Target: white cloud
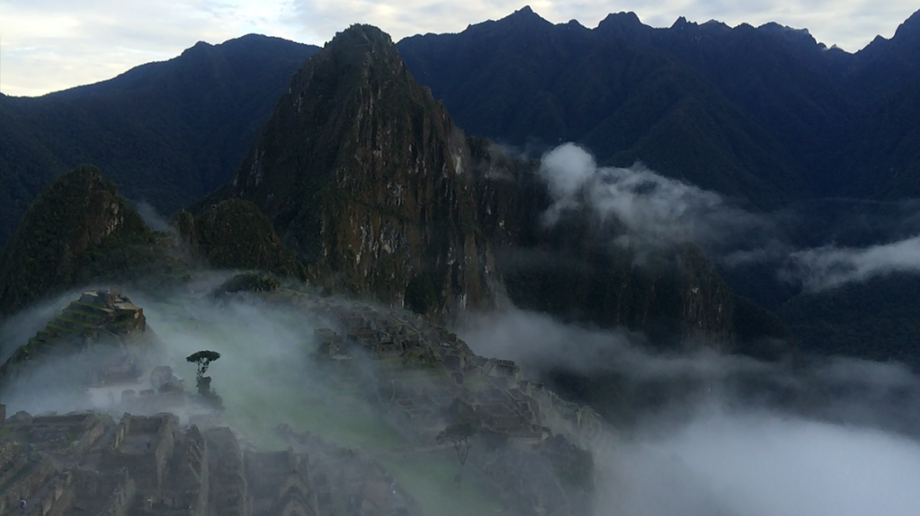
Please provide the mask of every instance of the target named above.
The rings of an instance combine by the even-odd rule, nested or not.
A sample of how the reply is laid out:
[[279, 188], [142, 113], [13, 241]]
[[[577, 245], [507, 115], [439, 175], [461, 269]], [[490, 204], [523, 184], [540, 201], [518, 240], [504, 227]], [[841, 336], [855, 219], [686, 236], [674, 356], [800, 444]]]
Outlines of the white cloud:
[[790, 255], [790, 264], [781, 274], [787, 279], [802, 282], [804, 288], [809, 291], [818, 291], [833, 288], [849, 282], [862, 282], [875, 277], [897, 272], [907, 272], [920, 273], [920, 235], [900, 241], [869, 247], [864, 249], [829, 246], [794, 252]]
[[[639, 413], [635, 425], [617, 426], [617, 435], [594, 443], [595, 460], [599, 473], [595, 514], [617, 514], [625, 516], [692, 516], [701, 515], [778, 516], [914, 514], [920, 499], [920, 443], [916, 440], [920, 380], [903, 365], [837, 358], [793, 366], [709, 353], [657, 354], [647, 351], [641, 335], [620, 331], [599, 331], [563, 324], [545, 315], [509, 309], [471, 320], [459, 333], [479, 355], [515, 359], [528, 374], [562, 370], [611, 382], [611, 392], [597, 394], [595, 399], [616, 398], [625, 410]], [[673, 386], [665, 403], [647, 404], [648, 394], [665, 385]]]
[[3, 41], [0, 48], [3, 70], [0, 80], [0, 92], [13, 95], [36, 95], [111, 78], [137, 65], [173, 58], [199, 41], [217, 43], [253, 32], [264, 33], [297, 40], [299, 33], [284, 21], [290, 18], [289, 5], [283, 0], [256, 3], [245, 1], [221, 3], [198, 0], [163, 2], [159, 0], [142, 0], [127, 2], [108, 0], [92, 0], [80, 2], [4, 0], [0, 4], [0, 32]]
[[[136, 1], [94, 0], [66, 2], [60, 0], [1, 0], [0, 5], [0, 57], [3, 67], [0, 90], [11, 95], [34, 95], [104, 80], [143, 63], [174, 57], [198, 41], [217, 43], [252, 32], [320, 45], [351, 24], [359, 22], [378, 25], [396, 40], [419, 33], [461, 32], [470, 24], [501, 18], [522, 7], [523, 2], [474, 0], [465, 3], [423, 0], [372, 2], [365, 0], [226, 0]], [[681, 15], [699, 23], [715, 18], [733, 26], [745, 22], [756, 26], [771, 21], [797, 28], [808, 28], [818, 40], [855, 52], [879, 34], [888, 37], [917, 7], [914, 2], [903, 0], [888, 2], [811, 0], [806, 2], [776, 1], [732, 2], [716, 0], [679, 1], [675, 0], [626, 0], [615, 5], [598, 0], [573, 3], [542, 0], [531, 2], [532, 9], [553, 23], [563, 23], [575, 18], [588, 27], [594, 27], [612, 10], [635, 11], [643, 22], [654, 26], [669, 26]]]
[[[791, 212], [768, 214], [752, 213], [732, 204], [717, 193], [657, 174], [641, 165], [625, 168], [597, 167], [589, 152], [568, 142], [543, 155], [539, 175], [546, 184], [554, 202], [544, 214], [544, 224], [554, 225], [566, 210], [586, 211], [618, 230], [613, 244], [637, 252], [637, 263], [650, 251], [662, 250], [686, 243], [698, 244], [719, 264], [730, 268], [756, 264], [773, 264], [782, 280], [800, 285], [807, 291], [820, 291], [851, 282], [863, 282], [878, 276], [896, 272], [920, 273], [920, 235], [887, 243], [859, 248], [830, 245], [806, 249], [795, 249], [782, 235], [781, 226], [802, 216]], [[854, 225], [878, 235], [888, 234], [894, 226], [913, 227], [918, 212], [915, 203], [898, 204], [896, 221], [884, 216], [877, 221], [863, 215], [856, 220], [839, 220], [842, 226]]]
[[727, 247], [737, 252], [743, 249], [744, 241], [754, 240], [759, 249], [769, 241], [774, 228], [766, 218], [752, 214], [730, 204], [715, 192], [704, 190], [681, 181], [662, 176], [639, 164], [627, 168], [605, 167], [597, 168], [590, 153], [569, 142], [552, 150], [542, 157], [539, 175], [547, 185], [554, 202], [544, 215], [544, 222], [550, 225], [555, 224], [567, 209], [587, 209], [603, 222], [617, 225], [621, 230], [615, 240], [618, 245], [641, 252], [672, 247], [684, 243], [695, 243], [712, 252], [719, 252]]
[[714, 409], [697, 414], [693, 421], [661, 439], [644, 436], [635, 443], [624, 445], [603, 465], [615, 479], [604, 490], [599, 504], [607, 509], [616, 508], [616, 514], [652, 516], [727, 514], [746, 516], [867, 516], [875, 514], [913, 515], [920, 500], [920, 443], [876, 430], [853, 429], [837, 425], [766, 414], [733, 414]]

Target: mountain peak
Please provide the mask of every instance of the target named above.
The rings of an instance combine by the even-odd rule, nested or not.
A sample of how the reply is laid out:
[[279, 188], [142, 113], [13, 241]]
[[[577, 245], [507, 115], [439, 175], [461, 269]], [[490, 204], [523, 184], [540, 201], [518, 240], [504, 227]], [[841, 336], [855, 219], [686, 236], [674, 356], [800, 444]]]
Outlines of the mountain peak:
[[201, 55], [214, 47], [215, 46], [203, 41], [198, 41], [195, 45], [183, 51], [181, 55], [183, 56], [196, 55]]
[[893, 38], [891, 39], [911, 40], [920, 39], [920, 9], [914, 13], [898, 27]]
[[695, 23], [689, 22], [684, 16], [680, 16], [673, 24], [671, 27], [673, 29], [681, 29], [687, 26], [692, 25], [696, 25]]
[[552, 24], [533, 11], [530, 6], [524, 6], [524, 7], [516, 11], [499, 21], [502, 22], [520, 24], [529, 24], [527, 25], [539, 24], [552, 25]]
[[472, 232], [475, 225], [475, 201], [469, 184], [470, 152], [463, 132], [456, 128], [443, 106], [432, 98], [430, 91], [418, 85], [406, 67], [390, 37], [375, 27], [359, 24], [339, 33], [296, 74], [287, 93], [281, 98], [231, 183], [229, 195], [252, 201], [268, 216], [279, 236], [307, 267], [309, 276], [334, 291], [345, 291], [431, 314], [446, 315], [458, 309], [489, 306], [493, 295], [486, 279], [494, 267], [487, 263], [487, 243]]
[[[94, 256], [92, 251], [105, 247], [110, 250], [129, 245], [149, 243], [152, 234], [137, 212], [120, 197], [116, 186], [104, 178], [97, 167], [82, 165], [59, 177], [34, 200], [26, 213], [20, 226], [0, 255], [0, 313], [8, 313], [22, 308], [41, 297], [62, 290], [100, 275], [117, 273], [115, 262], [106, 262], [110, 255]], [[121, 258], [115, 253], [111, 253], [113, 261]], [[146, 258], [140, 255], [129, 258]], [[119, 266], [132, 265], [126, 262]]]
[[610, 13], [599, 23], [598, 27], [634, 27], [642, 25], [640, 20], [635, 12], [630, 11], [628, 12]]
[[513, 14], [512, 15], [512, 16], [517, 15], [521, 16], [528, 15], [536, 15], [529, 5], [526, 5], [520, 9]]
[[353, 24], [345, 30], [336, 34], [336, 36], [326, 45], [352, 45], [364, 43], [369, 43], [373, 45], [379, 45], [388, 46], [393, 45], [392, 40], [388, 34], [375, 26], [364, 24]]

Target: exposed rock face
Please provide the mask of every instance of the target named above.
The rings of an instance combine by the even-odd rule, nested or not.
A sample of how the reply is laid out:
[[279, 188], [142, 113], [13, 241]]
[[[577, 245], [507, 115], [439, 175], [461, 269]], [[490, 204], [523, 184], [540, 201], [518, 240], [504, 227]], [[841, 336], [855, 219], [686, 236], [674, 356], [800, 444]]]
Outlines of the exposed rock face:
[[185, 211], [179, 213], [175, 221], [183, 240], [190, 246], [193, 252], [214, 268], [237, 268], [266, 270], [280, 275], [304, 279], [304, 269], [295, 256], [280, 240], [275, 232], [269, 219], [251, 202], [239, 199], [231, 199], [214, 204], [196, 217]]
[[[79, 413], [60, 416], [23, 416], [9, 424], [9, 438], [0, 439], [0, 514], [17, 514], [20, 497], [28, 501], [28, 514], [186, 515], [232, 514], [244, 516], [338, 515], [347, 503], [378, 510], [351, 514], [399, 514], [421, 516], [421, 511], [377, 469], [354, 458], [352, 454], [315, 440], [310, 443], [309, 451], [319, 460], [310, 461], [305, 451], [262, 452], [242, 449], [233, 432], [224, 427], [200, 431], [198, 426], [180, 427], [176, 417], [167, 413], [149, 417], [125, 415], [117, 425], [109, 416]], [[375, 498], [368, 496], [369, 486], [387, 486], [385, 504], [374, 504]]]
[[0, 256], [0, 314], [12, 312], [43, 296], [58, 292], [102, 275], [112, 275], [150, 260], [148, 245], [153, 242], [152, 234], [141, 218], [118, 194], [116, 186], [103, 178], [99, 170], [91, 166], [81, 166], [57, 179], [32, 203], [20, 226]]
[[464, 308], [490, 307], [497, 283], [487, 240], [478, 230], [469, 152], [464, 134], [454, 126], [444, 107], [414, 81], [388, 36], [374, 27], [356, 25], [341, 33], [298, 72], [236, 174], [226, 195], [251, 200], [271, 219], [283, 242], [306, 264], [309, 276], [333, 288], [432, 314], [445, 315]]

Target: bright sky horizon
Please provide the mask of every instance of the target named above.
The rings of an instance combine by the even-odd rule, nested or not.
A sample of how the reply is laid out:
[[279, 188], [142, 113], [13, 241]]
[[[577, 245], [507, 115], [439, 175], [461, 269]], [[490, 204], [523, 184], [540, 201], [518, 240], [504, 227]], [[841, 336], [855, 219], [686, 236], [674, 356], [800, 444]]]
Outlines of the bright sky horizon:
[[[460, 3], [441, 0], [411, 0], [372, 2], [365, 0], [151, 0], [82, 0], [78, 2], [58, 0], [0, 0], [0, 92], [12, 96], [34, 96], [109, 79], [141, 64], [171, 59], [200, 40], [215, 44], [254, 32], [320, 46], [352, 23], [370, 23], [389, 33], [395, 41], [420, 33], [462, 32], [470, 24], [500, 19], [523, 7], [528, 0], [474, 0]], [[669, 27], [680, 15], [697, 24], [714, 19], [735, 27], [742, 23], [758, 26], [771, 21], [797, 29], [808, 29], [817, 41], [855, 53], [879, 35], [890, 39], [900, 24], [919, 8], [912, 0], [893, 0], [886, 2], [863, 0], [623, 0], [615, 3], [601, 0], [555, 2], [540, 0], [529, 4], [536, 13], [555, 24], [574, 19], [592, 29], [610, 12], [634, 11], [643, 23], [655, 27]]]

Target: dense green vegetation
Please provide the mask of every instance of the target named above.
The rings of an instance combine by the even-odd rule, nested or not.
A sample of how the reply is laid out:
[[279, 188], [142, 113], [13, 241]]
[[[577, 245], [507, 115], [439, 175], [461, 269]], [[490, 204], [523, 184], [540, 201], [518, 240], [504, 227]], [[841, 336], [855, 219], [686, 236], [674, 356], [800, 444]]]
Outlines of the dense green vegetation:
[[208, 208], [194, 218], [187, 212], [183, 211], [176, 218], [181, 235], [197, 255], [202, 258], [211, 266], [217, 268], [237, 268], [262, 270], [293, 278], [304, 279], [305, 271], [293, 252], [284, 246], [275, 232], [269, 219], [252, 202], [237, 199], [220, 202]]
[[18, 229], [0, 255], [0, 315], [17, 310], [40, 298], [102, 277], [125, 278], [144, 266], [160, 260], [162, 255], [154, 244], [156, 239], [136, 211], [121, 198], [115, 185], [102, 177], [100, 170], [91, 166], [81, 166], [55, 180], [31, 205]]
[[57, 176], [84, 162], [101, 167], [129, 199], [148, 202], [163, 213], [170, 214], [228, 181], [258, 129], [289, 82], [290, 76], [319, 48], [274, 38], [250, 35], [214, 46], [200, 42], [175, 59], [140, 66], [108, 81], [32, 98], [0, 97], [0, 246], [6, 243], [33, 198]]
[[794, 298], [781, 307], [779, 313], [802, 349], [828, 355], [857, 356], [880, 361], [896, 360], [920, 369], [920, 305], [917, 300], [920, 289], [920, 278], [913, 274], [897, 273], [863, 282], [852, 283], [817, 293], [806, 293]]
[[[204, 266], [231, 269], [255, 269], [297, 279], [304, 279], [304, 268], [280, 241], [267, 218], [251, 202], [240, 200], [225, 201], [211, 207], [196, 218], [183, 210], [175, 219], [180, 239], [170, 234], [152, 232], [139, 215], [118, 193], [117, 187], [102, 176], [99, 169], [88, 165], [79, 167], [55, 180], [31, 205], [21, 225], [0, 256], [0, 315], [7, 315], [45, 297], [94, 282], [115, 282], [158, 287], [184, 280], [190, 270]], [[254, 277], [242, 276], [224, 286], [225, 291], [252, 290], [268, 290], [279, 281], [270, 276], [256, 273]]]

